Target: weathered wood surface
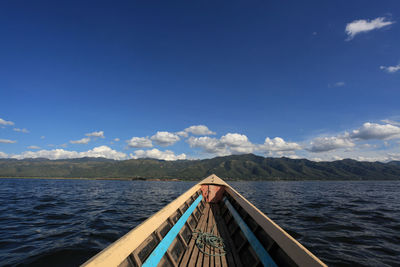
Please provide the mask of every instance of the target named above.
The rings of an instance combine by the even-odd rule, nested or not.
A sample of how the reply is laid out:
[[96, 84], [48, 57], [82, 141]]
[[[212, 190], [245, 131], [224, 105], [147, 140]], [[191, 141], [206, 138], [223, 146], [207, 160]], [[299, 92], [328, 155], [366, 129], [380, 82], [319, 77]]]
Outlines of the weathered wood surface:
[[[234, 250], [231, 249], [230, 245], [232, 241], [226, 231], [225, 234], [226, 228], [225, 223], [221, 217], [219, 211], [219, 207], [215, 204], [206, 203], [205, 208], [199, 222], [197, 229], [206, 232], [210, 233], [213, 231], [214, 234], [223, 238], [225, 243], [228, 247], [227, 250], [227, 254], [223, 256], [210, 256], [201, 252], [196, 245], [195, 236], [191, 239], [180, 263], [179, 266], [184, 267], [192, 267], [197, 266], [214, 267], [237, 266], [242, 266], [236, 264], [234, 258]], [[221, 253], [223, 251], [207, 248], [205, 251], [211, 254], [217, 253]]]
[[117, 266], [121, 263], [143, 242], [163, 223], [196, 192], [200, 189], [200, 185], [198, 183], [179, 197], [164, 208], [125, 235], [85, 263], [82, 265], [87, 267], [102, 266], [106, 267]]

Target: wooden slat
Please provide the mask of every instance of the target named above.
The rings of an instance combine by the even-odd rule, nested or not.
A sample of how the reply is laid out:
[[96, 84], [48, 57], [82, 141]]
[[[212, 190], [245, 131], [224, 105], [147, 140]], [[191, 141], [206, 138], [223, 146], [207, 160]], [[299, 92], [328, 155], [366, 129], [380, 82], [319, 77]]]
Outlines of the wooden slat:
[[[221, 267], [228, 266], [226, 258], [226, 254], [225, 256], [221, 256], [215, 257], [215, 267]], [[214, 214], [216, 224], [223, 222], [222, 218], [221, 217], [220, 210], [217, 205], [212, 205], [212, 210]], [[218, 227], [215, 227], [214, 232], [215, 235], [220, 236], [221, 236], [220, 232]], [[222, 251], [218, 250], [215, 252], [220, 254]]]
[[[197, 248], [195, 244], [195, 240], [193, 237], [189, 242], [188, 248], [185, 253], [181, 261], [180, 266], [184, 267], [188, 266], [189, 262], [192, 257], [191, 256], [195, 253], [195, 249]], [[205, 214], [207, 211], [207, 207], [203, 210], [203, 214], [200, 218], [200, 220], [197, 226], [198, 229], [202, 229], [203, 228], [207, 218], [206, 218]]]
[[[210, 211], [208, 215], [207, 226], [204, 232], [209, 233], [212, 231], [212, 228], [215, 222], [213, 215], [212, 209], [211, 208], [212, 204], [208, 204], [210, 208]], [[213, 257], [211, 257], [207, 254], [204, 254], [203, 257], [203, 265], [201, 266], [208, 267], [213, 267], [212, 260]], [[207, 253], [213, 253], [209, 247], [205, 245], [204, 247], [204, 251]]]
[[[200, 267], [202, 267], [204, 263], [204, 255], [195, 245], [195, 249], [194, 252], [192, 256], [192, 260], [190, 261], [188, 266], [191, 267], [195, 266]], [[209, 215], [211, 210], [209, 205], [207, 202], [206, 207], [206, 211], [204, 214], [205, 218], [205, 222], [202, 228], [199, 229], [202, 231], [206, 231], [208, 225]], [[197, 263], [196, 261], [197, 258]]]
[[199, 190], [201, 184], [197, 184], [194, 186], [165, 207], [115, 242], [83, 264], [83, 266], [90, 267], [103, 267], [118, 266], [123, 261], [149, 236], [174, 212], [190, 197]]
[[234, 244], [229, 234], [229, 231], [226, 224], [222, 217], [221, 216], [218, 220], [217, 225], [220, 231], [221, 235], [225, 242], [227, 254], [226, 255], [226, 259], [228, 263], [228, 266], [235, 266], [242, 267], [242, 265], [237, 252], [236, 252]]

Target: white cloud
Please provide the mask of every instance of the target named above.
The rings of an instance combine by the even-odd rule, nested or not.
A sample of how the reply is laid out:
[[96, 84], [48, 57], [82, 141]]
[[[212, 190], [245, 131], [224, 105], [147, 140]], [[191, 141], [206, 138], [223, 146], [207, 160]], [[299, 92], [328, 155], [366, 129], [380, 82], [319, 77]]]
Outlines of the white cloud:
[[228, 133], [220, 138], [220, 142], [229, 146], [239, 146], [246, 145], [250, 144], [250, 143], [246, 135], [244, 135], [236, 133]]
[[356, 20], [352, 22], [347, 24], [345, 30], [349, 40], [353, 39], [356, 35], [363, 32], [367, 32], [384, 27], [390, 25], [394, 23], [393, 21], [386, 21], [386, 17], [378, 17], [378, 18], [371, 20]]
[[14, 125], [14, 122], [10, 121], [7, 121], [1, 118], [0, 119], [0, 125], [6, 125], [4, 126], [10, 125]]
[[382, 140], [394, 138], [400, 138], [400, 127], [395, 126], [390, 124], [382, 124], [372, 123], [366, 122], [368, 123], [364, 123], [362, 127], [356, 130], [353, 130], [350, 136], [355, 139], [364, 139], [362, 140], [375, 139]]
[[102, 131], [96, 131], [98, 132], [94, 131], [96, 132], [88, 133], [84, 134], [89, 137], [96, 137], [105, 138], [104, 136], [104, 132]]
[[396, 153], [388, 153], [385, 155], [366, 156], [360, 155], [361, 156], [357, 156], [353, 159], [360, 161], [365, 161], [374, 162], [378, 161], [383, 162], [395, 161], [399, 161], [400, 159], [400, 154]]
[[287, 142], [283, 139], [279, 137], [274, 137], [276, 138], [271, 139], [267, 136], [263, 145], [259, 145], [259, 150], [266, 151], [292, 151], [301, 149], [301, 147], [299, 144], [292, 142]]
[[66, 159], [88, 157], [101, 157], [118, 160], [122, 160], [127, 158], [127, 154], [114, 150], [107, 146], [99, 146], [87, 151], [81, 152], [64, 150], [64, 149], [45, 150], [35, 151], [26, 151], [16, 155], [12, 155], [11, 158], [21, 159], [26, 158], [37, 158], [60, 159]]
[[383, 119], [385, 120], [380, 120], [384, 123], [393, 125], [400, 126], [400, 122], [388, 119]]
[[18, 141], [6, 139], [0, 139], [0, 143], [9, 144], [15, 143]]
[[31, 149], [40, 149], [40, 147], [39, 146], [31, 145], [33, 146], [29, 146], [26, 148]]
[[23, 128], [24, 129], [17, 128], [13, 128], [14, 131], [19, 132], [25, 133], [29, 133], [29, 131], [27, 129]]
[[255, 151], [255, 146], [248, 140], [247, 136], [236, 133], [228, 133], [220, 138], [220, 139], [208, 137], [200, 137], [196, 138], [191, 136], [187, 141], [191, 147], [198, 147], [203, 149], [206, 153], [215, 154], [221, 156], [232, 154], [236, 154], [251, 153]]
[[153, 147], [152, 141], [147, 137], [132, 137], [131, 139], [127, 141], [129, 147], [138, 148], [142, 148]]
[[216, 133], [208, 129], [208, 127], [204, 125], [193, 125], [195, 126], [191, 126], [185, 129], [184, 132], [189, 133], [191, 133], [195, 135], [215, 135]]
[[186, 141], [189, 143], [190, 147], [196, 147], [201, 148], [206, 152], [211, 154], [215, 154], [221, 156], [230, 154], [227, 149], [225, 145], [221, 144], [221, 143], [217, 138], [205, 137], [191, 137]]
[[21, 159], [26, 158], [41, 158], [56, 159], [77, 158], [79, 157], [79, 153], [75, 151], [67, 151], [63, 149], [53, 149], [55, 150], [50, 150], [30, 151], [26, 151], [16, 155], [12, 155], [11, 158]]
[[6, 158], [9, 156], [5, 153], [0, 151], [0, 158]]
[[71, 140], [70, 143], [73, 144], [88, 144], [90, 142], [90, 138], [88, 137], [84, 138], [83, 138], [79, 140]]
[[120, 141], [120, 138], [115, 138], [114, 141], [116, 142]]
[[183, 131], [178, 131], [180, 132], [176, 132], [177, 135], [181, 137], [187, 138], [189, 136], [187, 132]]
[[[300, 145], [296, 143], [286, 142], [281, 138], [278, 137], [271, 139], [267, 137], [264, 144], [254, 144], [248, 140], [247, 136], [242, 134], [234, 133], [229, 133], [219, 138], [221, 139], [206, 137], [190, 137], [187, 141], [191, 147], [198, 147], [203, 149], [206, 153], [215, 154], [221, 156], [232, 154], [239, 154], [261, 152], [282, 151], [280, 152], [286, 151], [287, 152], [301, 149]], [[285, 153], [288, 155], [293, 155]]]
[[152, 142], [153, 141], [157, 144], [161, 146], [169, 146], [174, 144], [181, 139], [180, 138], [177, 134], [176, 136], [176, 134], [164, 131], [158, 131], [156, 134], [151, 137]]
[[138, 150], [134, 151], [134, 156], [132, 153], [130, 156], [135, 159], [140, 158], [152, 158], [162, 160], [172, 161], [175, 160], [182, 160], [186, 159], [186, 155], [183, 153], [179, 155], [175, 155], [173, 151], [168, 150], [164, 151], [161, 151], [155, 148], [154, 149], [148, 150]]
[[394, 73], [400, 70], [400, 64], [399, 64], [395, 66], [380, 66], [380, 69], [383, 70], [384, 70], [389, 73]]
[[240, 153], [238, 154], [246, 153], [250, 153], [254, 152], [255, 148], [255, 147], [248, 139], [246, 135], [244, 135], [236, 133], [228, 133], [220, 138], [220, 143], [224, 145], [228, 148], [234, 153]]
[[348, 137], [344, 136], [340, 136], [334, 137], [336, 136], [332, 137], [320, 137], [316, 138], [311, 142], [311, 146], [308, 150], [312, 152], [324, 152], [333, 150], [341, 148], [347, 148], [355, 146], [355, 145]]
[[110, 159], [119, 160], [125, 159], [127, 158], [127, 154], [114, 150], [107, 146], [103, 146], [105, 145], [97, 147], [96, 147], [91, 150], [84, 152], [79, 152], [80, 157], [102, 157]]

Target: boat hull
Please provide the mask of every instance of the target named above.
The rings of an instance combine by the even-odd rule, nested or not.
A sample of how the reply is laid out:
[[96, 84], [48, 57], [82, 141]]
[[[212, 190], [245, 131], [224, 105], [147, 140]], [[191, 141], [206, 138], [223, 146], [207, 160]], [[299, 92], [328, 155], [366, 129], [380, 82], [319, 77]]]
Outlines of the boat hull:
[[[215, 175], [211, 175], [190, 189], [168, 205], [82, 265], [85, 266], [119, 266], [123, 267], [134, 266], [327, 266], [281, 228], [234, 189]], [[197, 233], [208, 234], [214, 238], [222, 238], [225, 248], [216, 247], [201, 243], [196, 239]]]

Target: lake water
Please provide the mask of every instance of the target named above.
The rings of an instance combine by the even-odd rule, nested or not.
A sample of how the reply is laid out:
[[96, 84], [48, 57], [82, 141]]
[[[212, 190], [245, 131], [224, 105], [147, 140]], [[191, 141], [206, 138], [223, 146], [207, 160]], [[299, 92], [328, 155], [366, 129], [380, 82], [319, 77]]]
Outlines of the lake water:
[[[85, 180], [0, 179], [0, 266], [75, 266], [82, 263], [150, 216], [191, 187], [194, 182], [164, 182]], [[340, 182], [300, 181], [302, 182], [231, 182], [230, 184], [312, 252], [330, 266], [400, 266], [400, 181], [376, 182], [372, 181]]]

